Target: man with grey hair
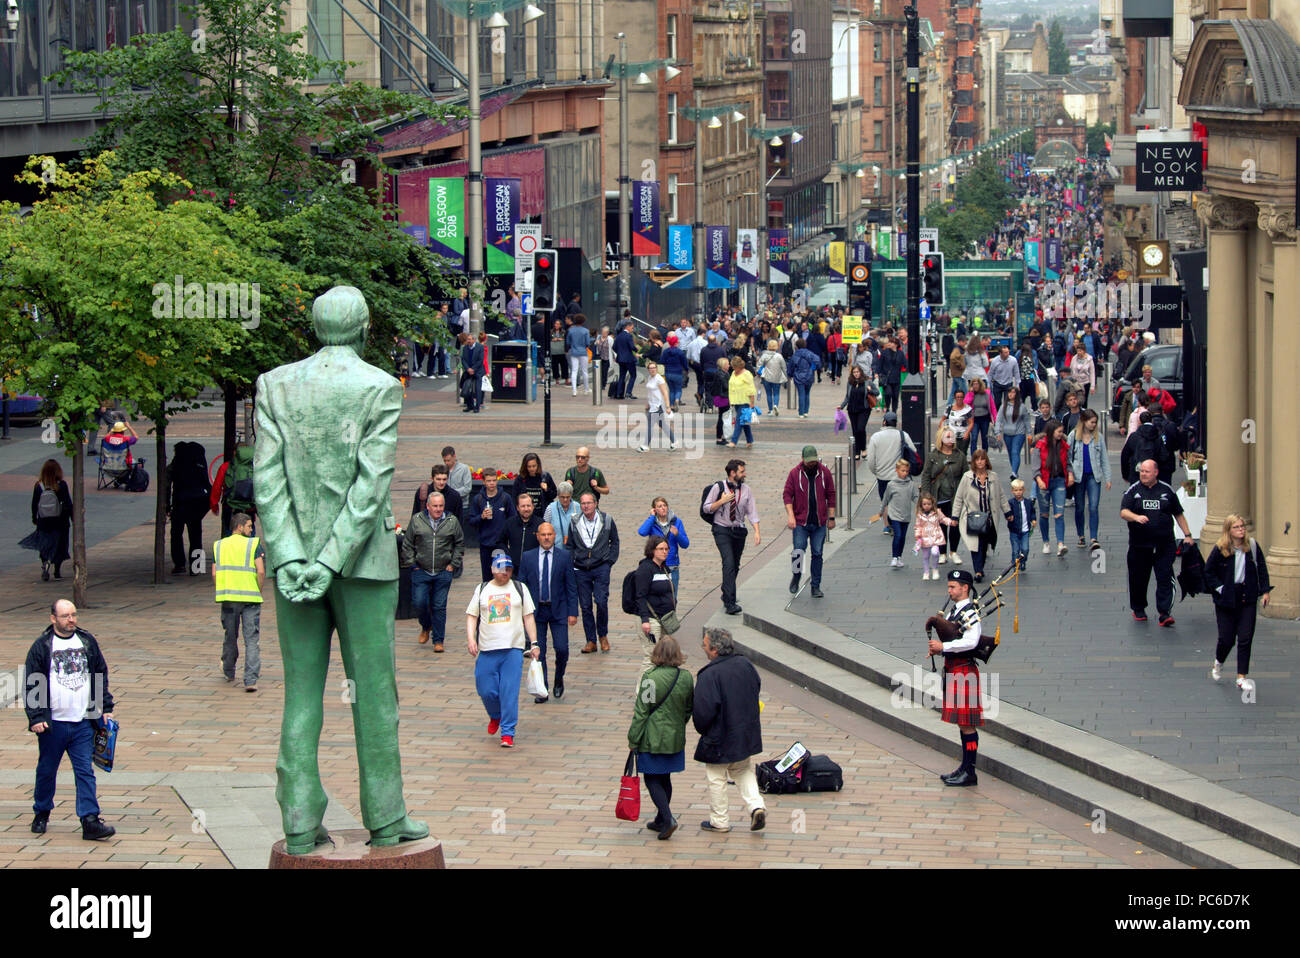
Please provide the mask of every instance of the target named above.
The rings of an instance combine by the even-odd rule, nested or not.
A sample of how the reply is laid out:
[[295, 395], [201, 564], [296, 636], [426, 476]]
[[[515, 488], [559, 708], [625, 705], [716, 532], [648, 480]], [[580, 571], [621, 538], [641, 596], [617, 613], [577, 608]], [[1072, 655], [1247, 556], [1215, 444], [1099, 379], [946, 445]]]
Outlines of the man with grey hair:
[[760, 830], [765, 826], [766, 811], [757, 783], [752, 756], [762, 752], [759, 695], [761, 683], [757, 669], [736, 651], [732, 634], [727, 629], [707, 629], [701, 643], [709, 661], [698, 673], [693, 706], [693, 720], [700, 737], [694, 756], [695, 760], [705, 764], [710, 800], [710, 819], [700, 824], [705, 831], [730, 832], [727, 787], [729, 779], [735, 782], [750, 814], [751, 830]]

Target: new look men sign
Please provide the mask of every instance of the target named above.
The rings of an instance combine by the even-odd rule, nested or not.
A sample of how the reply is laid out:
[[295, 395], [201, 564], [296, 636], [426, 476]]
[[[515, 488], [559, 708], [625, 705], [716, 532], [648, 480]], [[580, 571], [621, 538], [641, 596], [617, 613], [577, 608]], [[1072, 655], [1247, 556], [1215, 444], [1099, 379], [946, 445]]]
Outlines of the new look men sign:
[[1198, 140], [1136, 142], [1136, 189], [1140, 191], [1197, 191], [1202, 188], [1203, 172], [1203, 146]]

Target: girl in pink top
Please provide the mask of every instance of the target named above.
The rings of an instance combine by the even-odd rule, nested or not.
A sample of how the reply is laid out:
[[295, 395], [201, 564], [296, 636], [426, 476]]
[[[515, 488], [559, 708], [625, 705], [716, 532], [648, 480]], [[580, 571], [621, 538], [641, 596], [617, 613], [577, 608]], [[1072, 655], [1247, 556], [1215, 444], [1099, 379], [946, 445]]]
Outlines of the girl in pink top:
[[914, 533], [916, 544], [913, 551], [921, 555], [923, 567], [922, 579], [939, 580], [937, 565], [941, 547], [946, 543], [942, 525], [955, 526], [956, 521], [945, 516], [937, 509], [933, 495], [923, 494], [919, 497]]

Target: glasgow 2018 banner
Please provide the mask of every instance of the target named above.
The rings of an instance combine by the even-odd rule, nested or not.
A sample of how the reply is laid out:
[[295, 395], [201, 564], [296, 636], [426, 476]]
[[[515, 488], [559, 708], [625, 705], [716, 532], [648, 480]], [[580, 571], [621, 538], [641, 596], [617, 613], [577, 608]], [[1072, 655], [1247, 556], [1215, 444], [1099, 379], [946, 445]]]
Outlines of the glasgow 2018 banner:
[[694, 267], [692, 227], [687, 225], [671, 225], [667, 227], [668, 239], [668, 261], [670, 268], [688, 270]]
[[429, 178], [429, 245], [432, 252], [449, 260], [455, 268], [463, 269], [465, 265], [464, 179], [460, 177]]

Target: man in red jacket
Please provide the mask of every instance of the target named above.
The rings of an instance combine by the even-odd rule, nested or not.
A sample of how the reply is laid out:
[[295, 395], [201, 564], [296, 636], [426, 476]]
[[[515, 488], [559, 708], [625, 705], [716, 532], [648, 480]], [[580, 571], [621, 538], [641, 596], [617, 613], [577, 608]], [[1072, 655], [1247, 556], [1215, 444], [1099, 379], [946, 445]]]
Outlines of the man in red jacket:
[[785, 483], [783, 496], [787, 517], [787, 527], [792, 530], [792, 579], [790, 585], [790, 594], [798, 594], [805, 551], [811, 546], [811, 595], [816, 598], [824, 597], [820, 588], [823, 560], [823, 550], [827, 532], [835, 523], [836, 491], [831, 471], [820, 462], [816, 447], [807, 444], [802, 451], [802, 462], [790, 471]]

